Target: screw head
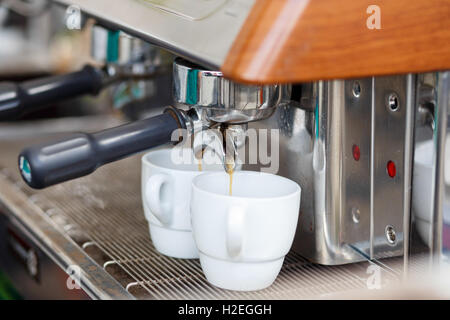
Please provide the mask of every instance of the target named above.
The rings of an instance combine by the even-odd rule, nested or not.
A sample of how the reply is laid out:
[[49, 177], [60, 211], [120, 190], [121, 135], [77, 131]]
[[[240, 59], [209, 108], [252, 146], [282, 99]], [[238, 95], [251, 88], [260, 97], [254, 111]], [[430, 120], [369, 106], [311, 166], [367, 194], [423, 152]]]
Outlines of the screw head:
[[389, 225], [387, 226], [386, 227], [385, 232], [387, 240], [390, 245], [395, 245], [397, 242], [396, 232], [393, 226]]
[[361, 94], [361, 90], [362, 90], [359, 82], [357, 81], [356, 80], [353, 84], [352, 92], [354, 96], [354, 97], [359, 98]]
[[353, 209], [352, 207], [352, 217], [355, 224], [358, 224], [360, 221], [360, 210], [358, 208], [354, 207]]
[[389, 111], [396, 112], [399, 110], [400, 106], [400, 101], [398, 96], [396, 93], [392, 93], [388, 95], [386, 103]]

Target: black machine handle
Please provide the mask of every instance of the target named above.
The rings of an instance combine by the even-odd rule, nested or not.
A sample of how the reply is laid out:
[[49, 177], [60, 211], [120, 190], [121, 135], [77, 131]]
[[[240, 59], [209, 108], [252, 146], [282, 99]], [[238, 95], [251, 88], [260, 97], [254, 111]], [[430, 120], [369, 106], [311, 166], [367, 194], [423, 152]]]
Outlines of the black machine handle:
[[82, 133], [76, 134], [66, 138], [49, 143], [33, 146], [26, 149], [19, 155], [19, 165], [22, 176], [29, 186], [36, 189], [42, 189], [63, 182], [85, 176], [93, 172], [99, 167], [105, 164], [116, 161], [151, 148], [171, 142], [172, 133], [179, 128], [186, 128], [184, 120], [176, 109], [168, 109], [164, 114], [144, 120], [92, 134]]
[[58, 76], [47, 77], [20, 83], [4, 82], [0, 84], [0, 119], [7, 120], [18, 118], [27, 112], [32, 111], [48, 106], [49, 104], [58, 102], [70, 98], [85, 94], [97, 95], [103, 86], [103, 76], [102, 71], [91, 66], [86, 66], [80, 71]]

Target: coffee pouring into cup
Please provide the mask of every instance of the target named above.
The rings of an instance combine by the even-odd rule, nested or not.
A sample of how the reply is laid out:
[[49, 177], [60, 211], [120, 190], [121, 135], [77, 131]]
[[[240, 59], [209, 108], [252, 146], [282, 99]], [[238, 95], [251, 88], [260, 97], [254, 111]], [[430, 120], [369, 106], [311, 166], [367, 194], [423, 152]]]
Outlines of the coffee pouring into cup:
[[300, 203], [301, 189], [298, 184], [286, 178], [266, 173], [246, 171], [238, 171], [235, 175], [235, 181], [233, 187], [233, 195], [229, 195], [227, 174], [223, 172], [212, 172], [200, 175], [193, 179], [191, 197], [191, 206], [192, 228], [196, 245], [198, 249], [202, 268], [208, 281], [215, 286], [225, 289], [241, 291], [252, 291], [264, 289], [272, 284], [280, 272], [285, 256], [289, 251], [292, 245], [298, 221]]
[[[199, 257], [197, 248], [192, 235], [190, 207], [191, 189], [192, 180], [199, 175], [209, 172], [218, 172], [223, 171], [223, 148], [219, 134], [214, 131], [204, 131], [195, 135], [191, 145], [181, 144], [172, 148], [164, 148], [152, 151], [142, 157], [142, 170], [141, 189], [144, 212], [149, 224], [150, 235], [155, 248], [161, 253], [168, 256], [184, 259], [194, 259]], [[236, 161], [233, 171], [241, 169], [241, 163]]]

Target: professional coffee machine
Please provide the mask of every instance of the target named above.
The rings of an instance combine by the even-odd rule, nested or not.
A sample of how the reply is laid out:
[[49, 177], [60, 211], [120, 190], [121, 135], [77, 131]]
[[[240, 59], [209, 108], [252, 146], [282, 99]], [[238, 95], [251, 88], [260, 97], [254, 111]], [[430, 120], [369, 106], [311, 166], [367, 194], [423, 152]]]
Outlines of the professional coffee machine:
[[[410, 253], [411, 200], [416, 140], [419, 135], [433, 138], [434, 184], [430, 193], [433, 208], [430, 218], [430, 252], [436, 255], [442, 250], [444, 149], [450, 88], [450, 73], [441, 70], [450, 69], [450, 26], [438, 7], [415, 2], [415, 6], [386, 4], [385, 29], [372, 30], [366, 24], [368, 2], [341, 4], [334, 0], [326, 2], [251, 1], [235, 0], [196, 1], [188, 6], [181, 1], [127, 1], [128, 15], [105, 0], [56, 1], [102, 22], [102, 27], [123, 30], [129, 35], [165, 48], [180, 56], [173, 62], [173, 97], [176, 108], [170, 106], [162, 115], [93, 134], [80, 134], [27, 148], [19, 155], [19, 166], [24, 180], [33, 188], [43, 188], [90, 174], [100, 166], [166, 143], [179, 143], [181, 139], [173, 139], [173, 131], [183, 129], [192, 134], [199, 128], [215, 128], [245, 130], [249, 128], [280, 129], [280, 163], [278, 173], [299, 183], [303, 189], [299, 223], [293, 250], [315, 263], [333, 265], [404, 255], [406, 261]], [[95, 93], [112, 82], [135, 77], [146, 77], [158, 69], [137, 73], [116, 66], [102, 69], [88, 67], [77, 73], [60, 78], [43, 80], [46, 86], [27, 84], [26, 89], [12, 89], [16, 94], [4, 95], [3, 105], [9, 105], [8, 113], [23, 108], [27, 100], [32, 108], [46, 103], [40, 97], [51, 100], [86, 93]], [[395, 23], [395, 15], [409, 16], [423, 9], [429, 11], [405, 38], [394, 31], [408, 28], [401, 20]], [[437, 34], [432, 45], [414, 34], [414, 30], [422, 34]], [[234, 160], [240, 142], [231, 139]], [[448, 25], [435, 30], [435, 20]], [[139, 9], [143, 6], [149, 7], [144, 18]], [[230, 154], [223, 150], [224, 164]]]

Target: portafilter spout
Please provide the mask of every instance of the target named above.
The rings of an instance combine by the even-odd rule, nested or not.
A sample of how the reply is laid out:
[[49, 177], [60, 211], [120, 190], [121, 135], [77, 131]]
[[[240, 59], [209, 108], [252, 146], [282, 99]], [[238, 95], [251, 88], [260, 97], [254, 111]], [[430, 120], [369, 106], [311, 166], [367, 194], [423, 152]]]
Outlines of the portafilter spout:
[[226, 172], [230, 173], [234, 171], [239, 163], [239, 149], [245, 145], [246, 141], [246, 132], [248, 124], [232, 125], [216, 123], [213, 127], [207, 129], [213, 129], [211, 130], [199, 132], [197, 130], [195, 137], [191, 140], [193, 153], [198, 160], [202, 160], [206, 151], [212, 151], [216, 156], [220, 158]]

